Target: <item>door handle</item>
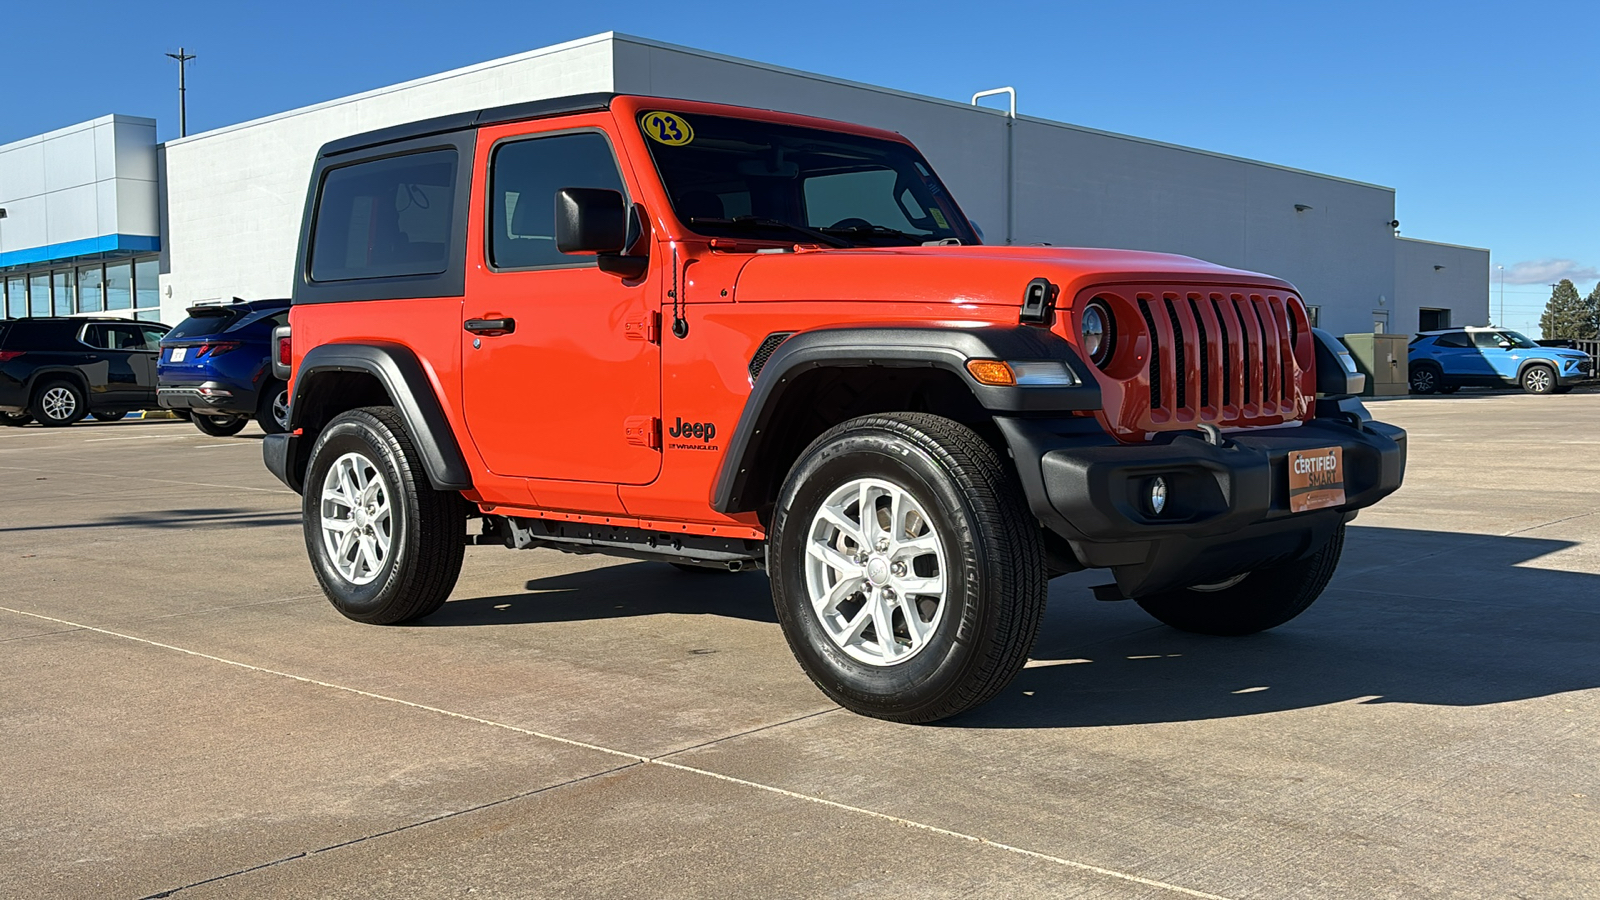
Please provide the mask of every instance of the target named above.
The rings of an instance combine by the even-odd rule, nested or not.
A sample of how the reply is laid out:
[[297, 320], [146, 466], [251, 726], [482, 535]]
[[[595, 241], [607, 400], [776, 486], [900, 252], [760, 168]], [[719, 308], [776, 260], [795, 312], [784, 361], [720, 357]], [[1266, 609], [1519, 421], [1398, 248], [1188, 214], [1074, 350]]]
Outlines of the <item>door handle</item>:
[[479, 318], [469, 319], [464, 322], [464, 329], [468, 332], [478, 335], [491, 337], [512, 334], [515, 330], [516, 324], [514, 318], [506, 317], [502, 318]]

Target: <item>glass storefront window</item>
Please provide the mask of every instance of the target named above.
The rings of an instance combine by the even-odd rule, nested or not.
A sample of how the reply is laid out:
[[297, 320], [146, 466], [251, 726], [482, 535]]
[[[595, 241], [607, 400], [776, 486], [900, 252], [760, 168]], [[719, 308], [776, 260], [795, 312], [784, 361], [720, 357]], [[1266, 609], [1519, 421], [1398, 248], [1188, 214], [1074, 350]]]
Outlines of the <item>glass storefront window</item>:
[[72, 270], [63, 270], [52, 273], [55, 315], [62, 316], [71, 315], [75, 310], [75, 295], [73, 274]]
[[135, 308], [142, 308], [159, 307], [159, 261], [155, 257], [134, 261], [134, 272]]
[[29, 310], [31, 316], [40, 317], [47, 317], [51, 315], [50, 292], [50, 278], [47, 272], [30, 274], [29, 281]]
[[23, 277], [19, 275], [14, 275], [7, 278], [5, 286], [6, 294], [6, 307], [0, 314], [6, 317], [19, 318], [26, 315], [26, 283]]
[[96, 265], [80, 267], [77, 271], [78, 312], [101, 312], [104, 308], [102, 266]]
[[107, 310], [124, 310], [132, 308], [133, 301], [132, 290], [132, 264], [127, 262], [107, 264], [105, 268], [105, 293]]

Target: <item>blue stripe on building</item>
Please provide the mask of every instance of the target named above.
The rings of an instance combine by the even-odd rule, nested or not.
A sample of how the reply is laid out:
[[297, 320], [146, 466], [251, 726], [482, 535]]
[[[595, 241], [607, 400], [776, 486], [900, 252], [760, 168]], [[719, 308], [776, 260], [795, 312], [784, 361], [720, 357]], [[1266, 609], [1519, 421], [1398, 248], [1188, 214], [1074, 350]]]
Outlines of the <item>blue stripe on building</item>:
[[157, 236], [110, 234], [96, 237], [0, 253], [0, 269], [44, 262], [66, 262], [76, 258], [105, 253], [131, 253], [160, 251], [160, 240]]

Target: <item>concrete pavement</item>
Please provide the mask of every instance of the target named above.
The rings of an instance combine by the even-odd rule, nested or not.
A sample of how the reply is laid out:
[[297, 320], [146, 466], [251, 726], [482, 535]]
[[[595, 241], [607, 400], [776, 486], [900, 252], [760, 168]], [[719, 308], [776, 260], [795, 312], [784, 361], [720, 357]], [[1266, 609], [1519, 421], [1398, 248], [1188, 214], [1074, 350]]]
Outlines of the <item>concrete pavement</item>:
[[1030, 665], [999, 700], [939, 726], [898, 726], [836, 710], [798, 671], [775, 624], [763, 575], [689, 576], [664, 565], [473, 547], [452, 603], [416, 626], [378, 629], [345, 621], [320, 596], [305, 559], [296, 499], [261, 468], [256, 432], [214, 440], [177, 421], [0, 430], [0, 896], [351, 897], [456, 895], [507, 897], [1586, 897], [1600, 885], [1600, 609], [1594, 601], [1600, 573], [1600, 393], [1544, 397], [1468, 394], [1373, 403], [1376, 414], [1413, 432], [1407, 487], [1352, 526], [1340, 574], [1316, 607], [1277, 632], [1241, 639], [1198, 638], [1161, 627], [1132, 604], [1094, 602], [1092, 573], [1053, 581], [1050, 611]]

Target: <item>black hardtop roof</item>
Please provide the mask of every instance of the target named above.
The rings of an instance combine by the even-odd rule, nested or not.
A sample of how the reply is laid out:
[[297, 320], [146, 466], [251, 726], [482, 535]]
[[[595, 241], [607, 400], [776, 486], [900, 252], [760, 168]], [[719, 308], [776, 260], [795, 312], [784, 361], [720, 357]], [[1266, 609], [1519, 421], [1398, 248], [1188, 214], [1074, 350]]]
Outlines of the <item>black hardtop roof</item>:
[[514, 121], [609, 109], [610, 102], [619, 94], [605, 92], [573, 95], [447, 115], [389, 127], [334, 140], [324, 144], [319, 152], [319, 157], [328, 157], [379, 145]]

